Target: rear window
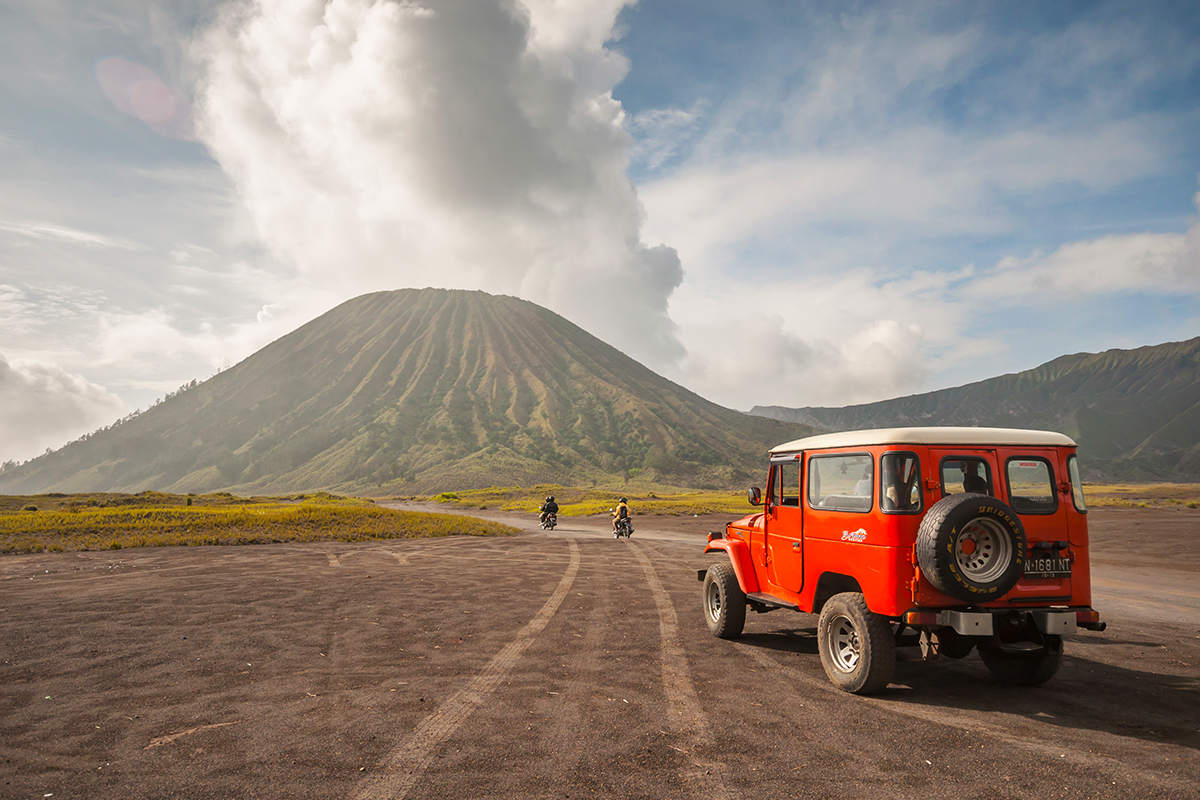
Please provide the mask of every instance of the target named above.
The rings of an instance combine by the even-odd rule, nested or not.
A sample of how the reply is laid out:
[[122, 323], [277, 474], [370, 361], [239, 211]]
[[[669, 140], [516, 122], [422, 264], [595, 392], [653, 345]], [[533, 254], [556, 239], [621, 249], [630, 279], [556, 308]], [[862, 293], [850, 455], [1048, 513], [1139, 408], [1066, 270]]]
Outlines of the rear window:
[[863, 512], [871, 510], [874, 481], [873, 461], [870, 454], [852, 454], [848, 455], [814, 456], [809, 459], [808, 499], [811, 509]]
[[1016, 512], [1023, 514], [1051, 514], [1057, 510], [1057, 499], [1054, 487], [1052, 468], [1045, 459], [1030, 457], [1018, 457], [1007, 460], [1007, 474], [1010, 504]]
[[1073, 454], [1068, 459], [1068, 471], [1072, 489], [1073, 502], [1077, 510], [1082, 513], [1086, 513], [1086, 504], [1083, 489], [1083, 484], [1080, 475], [1078, 464], [1077, 456]]
[[994, 495], [992, 479], [987, 461], [981, 458], [953, 456], [942, 460], [941, 467], [941, 483], [943, 495], [948, 495], [967, 492]]

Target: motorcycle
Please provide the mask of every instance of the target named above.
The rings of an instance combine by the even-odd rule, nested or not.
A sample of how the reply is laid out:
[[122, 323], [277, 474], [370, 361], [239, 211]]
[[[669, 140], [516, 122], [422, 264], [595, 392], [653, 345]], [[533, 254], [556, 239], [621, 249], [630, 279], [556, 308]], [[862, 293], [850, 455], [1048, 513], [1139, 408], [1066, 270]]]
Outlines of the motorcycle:
[[545, 518], [541, 523], [541, 528], [544, 530], [552, 530], [556, 527], [557, 521], [557, 514], [552, 512], [547, 514]]
[[634, 531], [630, 518], [626, 518], [618, 521], [617, 526], [614, 532], [614, 538], [620, 539], [622, 536], [629, 539]]

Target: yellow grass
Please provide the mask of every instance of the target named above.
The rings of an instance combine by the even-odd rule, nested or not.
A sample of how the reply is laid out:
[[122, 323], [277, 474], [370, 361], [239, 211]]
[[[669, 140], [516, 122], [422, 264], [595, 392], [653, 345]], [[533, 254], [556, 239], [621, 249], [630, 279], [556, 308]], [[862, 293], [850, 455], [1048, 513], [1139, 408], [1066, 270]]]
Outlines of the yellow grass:
[[[634, 514], [690, 515], [695, 514], [722, 514], [739, 515], [752, 513], [754, 509], [747, 501], [745, 494], [718, 491], [650, 492], [620, 492], [549, 485], [540, 485], [533, 487], [493, 487], [486, 489], [448, 492], [427, 498], [462, 508], [494, 508], [535, 513], [547, 495], [555, 495], [562, 516], [586, 516], [607, 513], [620, 497], [625, 495]], [[1088, 507], [1134, 507], [1138, 508], [1173, 507], [1200, 508], [1200, 484], [1085, 484], [1084, 491]]]
[[[23, 503], [1, 502], [0, 545], [1, 553], [116, 549], [146, 546], [245, 544], [315, 541], [354, 541], [470, 535], [510, 535], [518, 530], [500, 523], [455, 515], [401, 511], [379, 508], [369, 501], [326, 495], [284, 498], [237, 498], [231, 495], [207, 496], [212, 503], [187, 505], [184, 496], [155, 494], [143, 503], [118, 501], [106, 507], [78, 502], [80, 496], [19, 498]], [[21, 509], [38, 503], [52, 510], [6, 511], [14, 505]], [[133, 495], [108, 495], [107, 500], [138, 497]]]
[[1125, 507], [1148, 508], [1179, 507], [1200, 508], [1200, 484], [1153, 483], [1147, 484], [1095, 484], [1085, 483], [1083, 488], [1086, 501], [1089, 507]]
[[749, 504], [745, 494], [714, 491], [699, 491], [674, 493], [632, 492], [621, 493], [605, 490], [564, 487], [556, 485], [539, 485], [534, 487], [493, 487], [486, 489], [449, 492], [426, 498], [463, 508], [489, 508], [536, 513], [547, 495], [555, 496], [560, 516], [585, 516], [608, 513], [622, 496], [627, 498], [631, 512], [636, 515], [749, 514], [755, 508]]

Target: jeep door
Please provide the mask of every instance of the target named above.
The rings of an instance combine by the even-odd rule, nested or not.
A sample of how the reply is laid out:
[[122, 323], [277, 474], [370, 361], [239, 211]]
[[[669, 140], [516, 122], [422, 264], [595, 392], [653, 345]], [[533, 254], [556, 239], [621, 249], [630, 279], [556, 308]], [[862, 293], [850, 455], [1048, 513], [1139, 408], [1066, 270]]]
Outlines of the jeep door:
[[781, 588], [798, 593], [803, 585], [803, 513], [800, 500], [801, 474], [801, 454], [792, 454], [784, 458], [773, 458], [771, 464], [771, 487], [768, 493], [768, 505], [765, 515], [767, 574], [770, 581]]
[[1058, 484], [1069, 479], [1062, 471], [1056, 450], [1023, 447], [998, 449], [998, 459], [1005, 492], [1003, 498], [1019, 515], [1024, 526], [1029, 550], [1025, 566], [1025, 576], [1008, 598], [1043, 602], [1059, 602], [1070, 599], [1072, 566], [1070, 549], [1058, 550], [1056, 543], [1067, 544], [1070, 538], [1067, 508], [1072, 502], [1069, 494], [1064, 495]]

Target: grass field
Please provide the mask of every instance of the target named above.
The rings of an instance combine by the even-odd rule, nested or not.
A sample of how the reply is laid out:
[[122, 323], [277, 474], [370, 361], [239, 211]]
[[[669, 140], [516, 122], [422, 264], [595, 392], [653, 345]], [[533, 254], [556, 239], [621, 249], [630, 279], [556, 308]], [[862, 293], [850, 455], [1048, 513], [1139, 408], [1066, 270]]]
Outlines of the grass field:
[[493, 508], [512, 511], [537, 512], [547, 495], [553, 495], [559, 507], [560, 516], [585, 516], [608, 513], [609, 509], [615, 507], [620, 497], [626, 497], [632, 512], [637, 515], [747, 514], [753, 510], [744, 493], [705, 491], [661, 493], [647, 491], [622, 493], [608, 490], [575, 488], [544, 484], [531, 487], [494, 487], [486, 489], [448, 492], [427, 498], [462, 508]]
[[[510, 535], [518, 530], [500, 523], [458, 515], [411, 512], [380, 508], [372, 501], [321, 492], [273, 497], [240, 497], [224, 492], [201, 495], [180, 495], [149, 491], [136, 494], [53, 494], [33, 496], [0, 496], [0, 553], [121, 549], [126, 547], [268, 543], [302, 541], [356, 541], [465, 535]], [[462, 509], [495, 509], [535, 513], [547, 495], [555, 495], [562, 517], [604, 515], [625, 495], [634, 515], [744, 515], [754, 510], [742, 493], [706, 491], [619, 492], [544, 484], [531, 487], [494, 488], [443, 493], [429, 498]], [[1200, 484], [1084, 484], [1088, 507], [1169, 508], [1200, 508]]]
[[1085, 500], [1090, 507], [1140, 507], [1144, 508], [1165, 507], [1177, 507], [1200, 508], [1200, 484], [1181, 484], [1169, 483], [1147, 484], [1090, 484], [1084, 483]]
[[84, 495], [0, 496], [0, 553], [121, 549], [126, 547], [273, 543], [300, 541], [355, 541], [436, 537], [454, 535], [510, 535], [518, 530], [500, 523], [454, 515], [399, 511], [380, 508], [372, 502], [326, 494], [239, 498], [227, 493], [187, 496], [145, 491], [135, 495], [104, 494]]
[[[743, 491], [735, 493], [708, 491], [680, 492], [618, 492], [607, 490], [573, 488], [547, 484], [531, 487], [494, 487], [486, 489], [448, 492], [427, 498], [462, 508], [497, 508], [501, 510], [536, 512], [547, 495], [555, 495], [561, 517], [607, 514], [621, 496], [627, 497], [634, 515], [748, 514], [754, 512]], [[1200, 484], [1084, 484], [1084, 492], [1088, 507], [1133, 507], [1137, 508], [1176, 507], [1200, 508]]]

